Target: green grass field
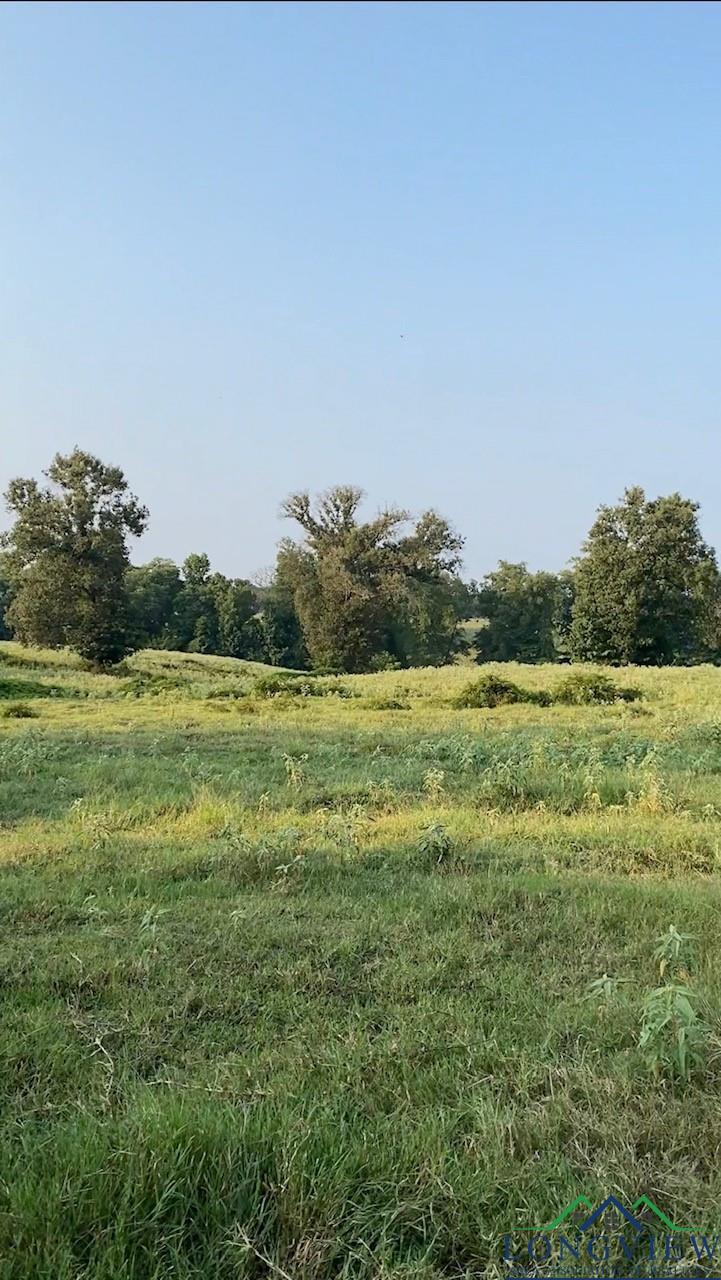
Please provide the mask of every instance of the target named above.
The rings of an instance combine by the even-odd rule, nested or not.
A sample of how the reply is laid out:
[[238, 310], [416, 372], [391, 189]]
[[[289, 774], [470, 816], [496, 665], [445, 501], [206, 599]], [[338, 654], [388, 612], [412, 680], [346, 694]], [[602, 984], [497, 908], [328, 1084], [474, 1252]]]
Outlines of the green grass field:
[[[268, 697], [267, 669], [229, 660], [156, 653], [137, 654], [122, 677], [88, 675], [72, 657], [0, 645], [0, 992], [0, 1274], [4, 1280], [187, 1280], [192, 1277], [422, 1278], [503, 1274], [500, 1237], [522, 1224], [547, 1222], [575, 1195], [651, 1196], [675, 1221], [713, 1224], [721, 1198], [721, 930], [721, 672], [711, 668], [623, 672], [644, 694], [632, 704], [456, 710], [452, 699], [477, 670], [465, 667], [312, 680]], [[690, 935], [687, 983], [707, 1032], [686, 1079], [673, 1069], [672, 1044], [663, 1040], [657, 1070], [639, 1044], [643, 1000], [660, 981], [654, 948], [671, 923]], [[527, 688], [554, 688], [563, 669], [509, 667], [503, 672]], [[589, 999], [588, 985], [606, 973], [620, 983], [607, 999]]]

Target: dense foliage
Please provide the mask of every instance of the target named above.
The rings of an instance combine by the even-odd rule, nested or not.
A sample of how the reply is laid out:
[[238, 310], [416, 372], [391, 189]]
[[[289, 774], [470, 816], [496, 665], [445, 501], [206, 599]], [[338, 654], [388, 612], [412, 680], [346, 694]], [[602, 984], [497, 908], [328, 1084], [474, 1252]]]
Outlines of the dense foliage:
[[5, 496], [14, 520], [0, 560], [0, 637], [53, 647], [69, 646], [97, 664], [111, 665], [136, 648], [155, 648], [247, 659], [290, 668], [355, 672], [444, 664], [465, 649], [481, 663], [492, 661], [550, 662], [571, 660], [652, 665], [721, 660], [721, 581], [714, 553], [700, 535], [697, 504], [675, 494], [647, 501], [642, 488], [628, 489], [618, 506], [602, 506], [572, 570], [531, 572], [525, 564], [503, 561], [479, 583], [458, 576], [463, 538], [433, 509], [412, 523], [407, 512], [392, 507], [365, 521], [359, 515], [364, 493], [354, 486], [336, 486], [313, 502], [306, 492], [289, 496], [281, 511], [298, 525], [303, 538], [281, 540], [271, 583], [262, 586], [212, 570], [207, 554], [191, 553], [180, 566], [162, 557], [136, 567], [129, 564], [128, 541], [144, 532], [149, 514], [129, 492], [122, 472], [77, 449], [67, 457], [57, 456], [46, 474], [51, 486], [42, 489], [35, 480], [15, 479]]
[[641, 487], [628, 489], [617, 507], [601, 506], [576, 567], [576, 590], [570, 638], [571, 652], [576, 659], [653, 665], [683, 662], [718, 655], [721, 594], [715, 554], [703, 541], [698, 524], [698, 506], [676, 494], [648, 501]]
[[340, 486], [323, 495], [313, 509], [308, 493], [295, 494], [284, 503], [284, 514], [298, 523], [306, 537], [301, 545], [285, 539], [279, 553], [278, 578], [292, 596], [313, 665], [359, 672], [384, 665], [434, 665], [447, 661], [453, 649], [457, 626], [451, 575], [458, 564], [462, 541], [440, 515], [428, 510], [408, 532], [408, 512], [395, 509], [384, 510], [374, 520], [362, 522], [357, 518], [363, 492], [352, 486]]
[[5, 500], [16, 521], [6, 539], [7, 553], [3, 561], [15, 591], [6, 619], [16, 635], [26, 643], [55, 647], [68, 645], [93, 662], [104, 664], [119, 661], [132, 647], [125, 580], [128, 563], [128, 537], [141, 535], [147, 523], [147, 512], [129, 491], [122, 471], [76, 448], [69, 456], [57, 455], [46, 473], [50, 485], [42, 489], [34, 479], [14, 479], [9, 486]]
[[7, 616], [12, 599], [12, 586], [10, 582], [0, 570], [0, 640], [10, 639], [12, 634], [11, 628]]
[[554, 661], [565, 653], [571, 603], [573, 598], [573, 577], [570, 573], [530, 572], [524, 563], [517, 564], [501, 561], [497, 569], [486, 577], [477, 594], [477, 615], [487, 620], [487, 625], [476, 636], [478, 662], [514, 660], [525, 662], [541, 662]]
[[256, 613], [257, 601], [252, 585], [245, 580], [229, 579], [219, 573], [211, 573], [209, 558], [203, 554], [191, 554], [180, 569], [170, 560], [156, 559], [143, 566], [130, 568], [127, 577], [131, 622], [137, 647], [154, 647], [200, 653], [214, 653], [235, 657], [255, 657], [263, 647], [257, 633]]

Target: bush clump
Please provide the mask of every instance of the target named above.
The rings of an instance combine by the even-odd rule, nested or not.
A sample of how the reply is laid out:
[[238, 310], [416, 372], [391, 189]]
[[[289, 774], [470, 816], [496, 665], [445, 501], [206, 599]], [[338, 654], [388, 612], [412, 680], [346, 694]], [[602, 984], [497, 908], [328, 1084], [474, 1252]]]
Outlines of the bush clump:
[[553, 702], [569, 705], [592, 705], [609, 704], [619, 700], [630, 702], [637, 700], [642, 697], [641, 689], [633, 687], [618, 686], [609, 676], [599, 673], [589, 673], [577, 672], [569, 675], [558, 685], [553, 694]]
[[248, 681], [242, 681], [226, 682], [209, 687], [204, 693], [204, 698], [208, 700], [213, 700], [236, 701], [246, 699], [252, 687]]
[[474, 708], [487, 709], [521, 703], [529, 703], [545, 707], [553, 704], [576, 705], [607, 705], [618, 701], [633, 702], [642, 697], [641, 689], [631, 686], [619, 686], [609, 677], [601, 673], [576, 672], [567, 676], [553, 691], [524, 689], [513, 682], [493, 673], [487, 673], [464, 687], [452, 703], [457, 708]]
[[4, 707], [2, 712], [3, 718], [25, 719], [32, 718], [38, 718], [38, 713], [25, 702], [13, 702]]
[[494, 674], [487, 673], [464, 687], [454, 700], [454, 707], [461, 708], [488, 709], [532, 700], [529, 692], [512, 682]]
[[315, 674], [299, 675], [290, 675], [279, 673], [259, 677], [255, 682], [252, 693], [258, 698], [274, 698], [284, 694], [306, 698], [313, 697], [336, 696], [342, 698], [350, 698], [357, 695], [347, 686], [335, 679], [319, 680]]

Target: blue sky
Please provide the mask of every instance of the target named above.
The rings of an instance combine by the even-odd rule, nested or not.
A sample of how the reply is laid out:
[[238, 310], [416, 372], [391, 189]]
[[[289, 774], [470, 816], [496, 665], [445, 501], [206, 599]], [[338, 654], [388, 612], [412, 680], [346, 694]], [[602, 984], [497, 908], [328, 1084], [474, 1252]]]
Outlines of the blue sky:
[[151, 512], [150, 530], [134, 550], [134, 560], [206, 550], [217, 568], [244, 576], [270, 564], [285, 526], [276, 513], [288, 491], [353, 481], [367, 489], [369, 511], [387, 503], [441, 509], [466, 537], [466, 572], [480, 576], [501, 557], [559, 569], [576, 552], [598, 506], [638, 482], [652, 495], [677, 489], [701, 502], [703, 533], [720, 549], [721, 375], [721, 4], [576, 4], [24, 4], [0, 10], [0, 411], [3, 423], [0, 480], [41, 471], [54, 453], [79, 445], [120, 464]]

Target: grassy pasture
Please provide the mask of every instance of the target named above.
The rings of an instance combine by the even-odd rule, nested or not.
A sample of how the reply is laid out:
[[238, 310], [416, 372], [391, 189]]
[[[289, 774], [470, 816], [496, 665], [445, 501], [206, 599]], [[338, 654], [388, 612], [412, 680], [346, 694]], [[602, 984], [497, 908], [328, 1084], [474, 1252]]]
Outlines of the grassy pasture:
[[[711, 669], [622, 672], [645, 696], [633, 704], [456, 710], [453, 699], [478, 670], [466, 667], [306, 680], [289, 691], [262, 688], [279, 673], [231, 660], [158, 653], [137, 654], [119, 677], [88, 674], [71, 655], [0, 646], [0, 1274], [6, 1280], [176, 1280], [273, 1276], [409, 1280], [502, 1275], [500, 1236], [520, 1225], [546, 1222], [575, 1195], [652, 1196], [674, 1220], [718, 1225], [721, 1190], [721, 942], [719, 932], [721, 841], [721, 672]], [[694, 936], [688, 981], [709, 1032], [702, 1060], [686, 1079], [651, 1069], [638, 1044], [642, 997], [659, 982], [654, 942], [672, 924]], [[502, 673], [527, 689], [553, 689], [565, 671], [507, 665]], [[587, 985], [605, 973], [623, 981], [617, 1001], [588, 1000]], [[2, 712], [20, 701], [33, 713], [23, 720]]]

